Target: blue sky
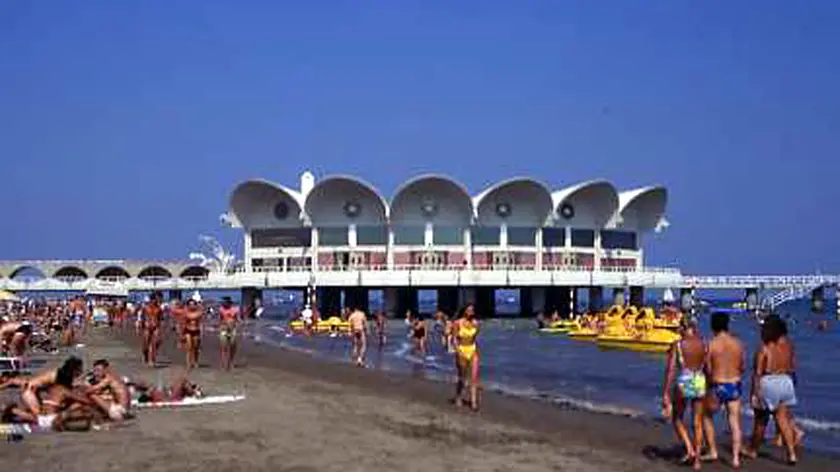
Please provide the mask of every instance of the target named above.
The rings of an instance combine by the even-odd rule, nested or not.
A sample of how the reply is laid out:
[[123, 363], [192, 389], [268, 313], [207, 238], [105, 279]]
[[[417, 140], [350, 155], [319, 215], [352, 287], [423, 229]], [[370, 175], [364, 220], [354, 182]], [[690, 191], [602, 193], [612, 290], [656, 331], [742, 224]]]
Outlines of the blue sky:
[[84, 2], [7, 2], [0, 14], [0, 210], [6, 218], [0, 237], [0, 258], [178, 258], [195, 249], [199, 232], [216, 235], [233, 244], [239, 233], [217, 227], [230, 190], [242, 178], [261, 177], [295, 185], [300, 172], [359, 174], [390, 195], [400, 182], [417, 173], [433, 171], [451, 174], [477, 192], [492, 182], [517, 174], [533, 175], [556, 187], [598, 177], [609, 178], [621, 189], [660, 182], [670, 189], [669, 231], [646, 242], [650, 264], [675, 264], [692, 273], [840, 272], [837, 177], [840, 173], [840, 95], [838, 91], [840, 2], [739, 1], [556, 1], [534, 2], [486, 1], [116, 2], [91, 0]]

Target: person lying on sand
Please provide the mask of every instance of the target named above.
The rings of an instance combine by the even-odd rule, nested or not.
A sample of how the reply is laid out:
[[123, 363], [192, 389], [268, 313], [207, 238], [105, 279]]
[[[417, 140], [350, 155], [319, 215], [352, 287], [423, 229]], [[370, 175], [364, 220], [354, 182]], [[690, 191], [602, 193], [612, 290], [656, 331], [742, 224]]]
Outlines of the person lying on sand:
[[128, 386], [123, 382], [122, 378], [115, 374], [108, 361], [104, 359], [100, 359], [94, 362], [94, 369], [92, 377], [94, 383], [86, 388], [86, 392], [97, 407], [107, 414], [109, 419], [116, 422], [121, 422], [127, 418], [131, 402], [131, 397]]
[[203, 393], [199, 385], [189, 381], [186, 376], [182, 376], [170, 387], [161, 389], [154, 387], [147, 383], [139, 380], [131, 380], [127, 378], [121, 379], [129, 388], [133, 396], [136, 396], [139, 403], [177, 402], [189, 398], [199, 398], [203, 397]]

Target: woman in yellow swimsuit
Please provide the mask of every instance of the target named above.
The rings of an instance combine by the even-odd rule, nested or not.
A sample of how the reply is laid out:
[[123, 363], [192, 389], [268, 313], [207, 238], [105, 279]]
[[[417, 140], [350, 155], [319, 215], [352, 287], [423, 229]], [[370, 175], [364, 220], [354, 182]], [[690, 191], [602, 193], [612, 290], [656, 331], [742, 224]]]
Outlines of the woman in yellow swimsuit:
[[473, 304], [469, 304], [464, 307], [458, 320], [453, 323], [452, 334], [455, 342], [457, 379], [455, 403], [460, 407], [463, 403], [463, 396], [465, 384], [469, 378], [470, 405], [474, 412], [478, 410], [479, 351], [477, 347], [476, 340], [479, 330], [478, 322], [475, 318], [475, 313]]

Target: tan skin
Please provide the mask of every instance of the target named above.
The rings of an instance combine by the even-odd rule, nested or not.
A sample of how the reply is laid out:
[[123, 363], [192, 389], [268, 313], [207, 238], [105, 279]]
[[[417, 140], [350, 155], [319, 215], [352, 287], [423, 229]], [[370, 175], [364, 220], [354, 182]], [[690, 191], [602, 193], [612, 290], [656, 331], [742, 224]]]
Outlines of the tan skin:
[[386, 337], [385, 330], [387, 318], [384, 312], [378, 312], [375, 317], [374, 322], [374, 327], [379, 344], [380, 349], [385, 346], [386, 341]]
[[94, 366], [94, 376], [97, 380], [97, 383], [86, 388], [87, 393], [98, 408], [107, 414], [111, 405], [114, 404], [120, 405], [127, 410], [130, 406], [130, 393], [126, 385], [119, 376], [115, 374], [110, 366], [105, 366], [100, 364]]
[[[761, 377], [765, 375], [789, 375], [795, 372], [795, 354], [792, 344], [787, 337], [783, 337], [776, 341], [763, 343], [761, 350], [756, 353], [754, 361], [754, 368], [750, 398], [753, 406], [760, 406], [758, 391]], [[787, 405], [780, 405], [773, 415], [787, 453], [789, 462], [793, 464], [798, 461], [797, 457], [796, 446], [802, 437], [796, 437], [802, 432], [797, 430], [793, 422], [793, 417]], [[757, 408], [751, 447], [745, 451], [745, 455], [751, 458], [755, 458], [763, 440], [770, 413]]]
[[160, 344], [160, 338], [163, 315], [163, 311], [157, 299], [153, 299], [143, 308], [144, 338], [144, 360], [149, 366], [154, 367], [156, 363], [157, 350]]
[[93, 403], [89, 397], [77, 393], [63, 385], [55, 384], [46, 389], [42, 403], [43, 404], [42, 415], [49, 415], [53, 414], [57, 415], [53, 423], [53, 429], [61, 431], [65, 422], [73, 420], [92, 420], [91, 416], [87, 410]]
[[[688, 326], [681, 329], [682, 341], [674, 344], [668, 352], [662, 404], [664, 416], [671, 418], [677, 436], [683, 442], [687, 455], [683, 458], [682, 463], [691, 463], [696, 470], [700, 468], [699, 452], [703, 442], [703, 399], [692, 399], [691, 404], [694, 435], [693, 443], [683, 418], [687, 406], [687, 402], [679, 388], [672, 388], [677, 376], [678, 347], [682, 353], [683, 368], [695, 371], [702, 371], [704, 367], [706, 358], [706, 347], [695, 326]], [[672, 390], [674, 394], [673, 400], [671, 396]]]
[[[478, 389], [480, 357], [476, 341], [479, 334], [479, 325], [475, 313], [473, 305], [467, 305], [464, 309], [460, 318], [452, 323], [452, 332], [456, 346], [467, 345], [475, 345], [475, 351], [471, 358], [467, 359], [456, 351], [455, 357], [457, 374], [456, 393], [455, 402], [457, 406], [462, 406], [463, 402], [463, 392], [466, 379], [469, 379], [469, 391], [470, 405], [473, 410], [477, 411], [479, 407], [478, 400]], [[475, 335], [468, 339], [461, 338], [459, 334], [461, 326], [467, 326], [475, 328]]]
[[184, 315], [184, 334], [186, 353], [186, 363], [187, 369], [197, 368], [200, 351], [201, 333], [201, 324], [203, 316], [203, 308], [196, 302], [191, 299], [188, 303], [186, 311]]
[[367, 332], [368, 328], [367, 323], [367, 319], [365, 313], [360, 310], [354, 310], [348, 318], [351, 328], [353, 343], [352, 357], [357, 366], [364, 367], [364, 358], [367, 345]]
[[[240, 314], [238, 308], [228, 301], [224, 301], [220, 309], [219, 318], [219, 332], [235, 333], [237, 329], [240, 321]], [[233, 366], [233, 361], [237, 348], [237, 341], [235, 336], [231, 336], [231, 338], [223, 340], [220, 344], [220, 365], [223, 370], [230, 370]]]
[[[726, 330], [716, 334], [710, 343], [706, 364], [712, 384], [738, 382], [742, 379], [745, 372], [745, 351], [741, 342]], [[741, 422], [741, 403], [739, 399], [723, 405], [727, 413], [727, 417], [732, 437], [732, 466], [740, 467], [742, 439]], [[703, 457], [704, 460], [717, 460], [718, 454], [712, 419], [713, 415], [720, 407], [712, 389], [710, 389], [705, 406], [707, 414], [704, 415], [704, 432], [709, 445], [709, 454]]]
[[[427, 352], [428, 332], [427, 322], [416, 317], [412, 323], [412, 340], [414, 344], [414, 350], [417, 355], [425, 356]], [[414, 336], [422, 329], [423, 330], [422, 337]]]
[[180, 300], [176, 300], [173, 305], [171, 309], [171, 314], [174, 322], [176, 333], [176, 341], [178, 349], [183, 349], [184, 345], [183, 328], [183, 320], [185, 312], [185, 308]]

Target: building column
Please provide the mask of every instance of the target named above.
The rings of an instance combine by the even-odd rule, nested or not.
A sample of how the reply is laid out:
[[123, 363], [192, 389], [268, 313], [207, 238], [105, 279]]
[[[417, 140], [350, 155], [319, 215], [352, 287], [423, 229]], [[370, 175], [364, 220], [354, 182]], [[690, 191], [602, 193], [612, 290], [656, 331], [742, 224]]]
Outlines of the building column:
[[522, 316], [531, 318], [534, 314], [533, 292], [531, 288], [527, 287], [519, 288], [520, 310], [521, 317]]
[[336, 316], [340, 314], [341, 306], [341, 289], [336, 287], [318, 287], [317, 292], [318, 312], [322, 319], [332, 316]]
[[256, 307], [258, 302], [261, 307], [262, 303], [262, 290], [258, 288], [254, 287], [243, 287], [241, 290], [241, 306], [247, 309], [252, 309]]
[[601, 266], [601, 259], [603, 256], [602, 239], [600, 230], [594, 230], [594, 251], [593, 270], [600, 270]]
[[535, 259], [535, 270], [542, 270], [543, 266], [543, 238], [542, 227], [537, 227], [535, 234], [535, 246], [536, 250]]
[[245, 229], [244, 234], [243, 252], [244, 262], [244, 267], [246, 272], [248, 273], [252, 271], [252, 267], [251, 258], [252, 260], [251, 251], [251, 245], [252, 241], [250, 231]]
[[625, 289], [621, 287], [613, 288], [613, 304], [619, 306], [625, 306], [626, 302], [625, 293]]
[[[564, 291], [564, 287], [551, 286], [553, 287], [547, 287], [545, 299], [545, 316], [553, 316], [555, 311], [561, 314], [566, 310], [562, 307], [563, 303], [563, 297], [562, 292]], [[566, 307], [568, 304], [566, 299], [566, 301]]]
[[501, 248], [506, 250], [508, 245], [508, 238], [507, 223], [502, 221], [499, 228], [500, 234], [499, 245]]
[[357, 247], [357, 227], [355, 223], [351, 223], [353, 224], [348, 225], [348, 246], [352, 248]]
[[747, 288], [745, 294], [745, 301], [747, 305], [747, 311], [756, 311], [759, 306], [758, 288]]
[[418, 289], [411, 287], [399, 287], [397, 290], [397, 317], [404, 317], [407, 311], [411, 311], [414, 315], [418, 314], [418, 309], [419, 305], [418, 300]]
[[476, 289], [471, 287], [460, 287], [458, 294], [458, 306], [459, 310], [468, 304], [472, 304], [475, 305], [477, 297]]
[[825, 291], [823, 285], [813, 290], [811, 296], [811, 308], [812, 312], [817, 313], [822, 313], [825, 308]]
[[178, 289], [168, 290], [168, 298], [170, 301], [175, 300], [182, 300], [183, 296], [182, 290]]
[[835, 293], [836, 313], [837, 319], [840, 320], [840, 285], [835, 286]]
[[472, 268], [472, 250], [471, 235], [471, 231], [469, 227], [468, 227], [463, 230], [464, 252], [464, 259], [466, 262], [466, 267], [470, 269]]
[[630, 289], [630, 305], [640, 309], [644, 306], [644, 287], [640, 286], [631, 286]]
[[311, 238], [310, 251], [312, 255], [311, 258], [311, 266], [313, 272], [318, 272], [319, 256], [319, 234], [317, 228], [313, 226], [311, 229]]
[[388, 270], [393, 270], [394, 266], [394, 243], [395, 239], [393, 230], [390, 226], [387, 231], [387, 240], [386, 263]]
[[456, 316], [459, 308], [458, 303], [458, 287], [441, 287], [437, 289], [437, 309], [443, 311], [448, 317]]
[[476, 294], [475, 311], [480, 318], [494, 317], [495, 313], [495, 289], [488, 287], [478, 287], [476, 290]]
[[561, 318], [570, 318], [570, 307], [573, 302], [572, 292], [574, 288], [570, 287], [558, 287], [557, 297], [555, 308], [560, 314]]
[[348, 287], [343, 289], [344, 299], [343, 309], [349, 308], [352, 309], [360, 309], [366, 313], [369, 311], [368, 294], [368, 289], [361, 287]]
[[603, 287], [599, 286], [590, 286], [589, 289], [588, 311], [591, 313], [597, 313], [601, 311], [603, 306]]
[[398, 289], [395, 287], [385, 287], [383, 290], [384, 303], [384, 307], [387, 317], [392, 318], [396, 318], [399, 316], [403, 316], [398, 313]]
[[424, 236], [424, 246], [428, 247], [434, 245], [434, 225], [430, 222], [425, 223]]
[[528, 289], [527, 289], [530, 293], [532, 304], [533, 309], [540, 313], [546, 314], [546, 287], [533, 287]]

